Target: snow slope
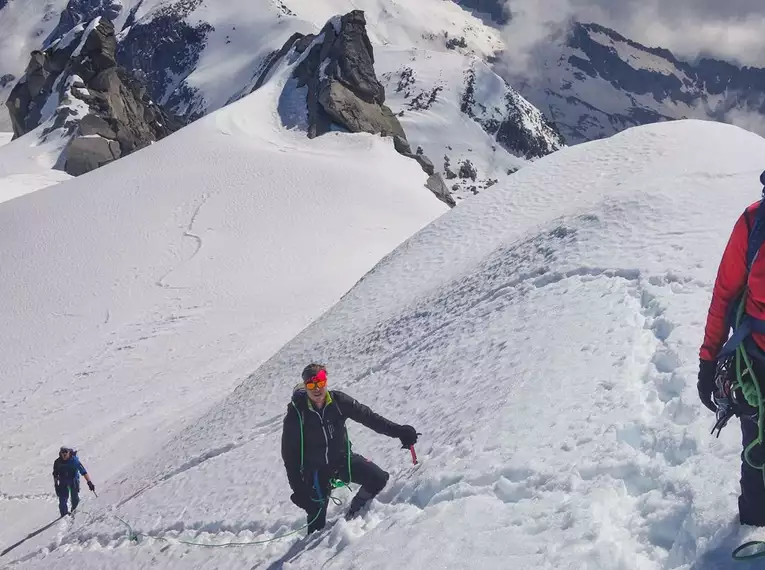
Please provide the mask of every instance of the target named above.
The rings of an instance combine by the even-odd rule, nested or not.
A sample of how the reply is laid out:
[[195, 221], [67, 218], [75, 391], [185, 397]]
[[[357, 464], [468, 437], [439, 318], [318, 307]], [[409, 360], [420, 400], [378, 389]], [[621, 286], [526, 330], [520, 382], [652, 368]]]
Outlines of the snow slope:
[[[607, 140], [566, 148], [519, 171], [507, 184], [473, 198], [427, 226], [381, 262], [337, 304], [250, 375], [225, 399], [171, 438], [156, 434], [155, 451], [138, 458], [138, 448], [90, 439], [82, 455], [100, 486], [100, 498], [87, 498], [73, 526], [64, 523], [16, 551], [14, 568], [364, 568], [710, 569], [728, 567], [730, 548], [751, 534], [734, 524], [738, 474], [738, 429], [734, 421], [717, 440], [708, 435], [714, 418], [697, 402], [695, 386], [698, 347], [719, 258], [735, 218], [761, 194], [757, 183], [765, 140], [739, 128], [708, 122], [685, 121], [631, 129]], [[325, 533], [302, 544], [296, 536], [248, 547], [204, 548], [179, 544], [178, 539], [206, 544], [266, 540], [302, 526], [298, 510], [291, 504], [279, 453], [281, 422], [292, 388], [306, 362], [318, 360], [329, 365], [331, 387], [345, 390], [395, 421], [411, 423], [423, 433], [418, 448], [421, 464], [413, 467], [397, 443], [351, 424], [355, 448], [391, 471], [391, 482], [360, 520], [335, 522]], [[166, 354], [198, 348], [191, 329], [177, 328], [165, 340], [167, 353], [144, 354], [134, 373], [166, 373], [176, 368]], [[43, 469], [54, 443], [45, 448], [31, 440], [15, 442], [14, 457], [40, 456], [24, 464], [25, 473]], [[36, 441], [56, 439], [62, 431], [40, 423], [43, 410], [29, 402], [23, 406]], [[206, 360], [210, 383], [221, 381], [237, 358], [226, 349]], [[41, 477], [22, 485], [20, 472], [14, 491], [28, 493], [27, 504], [43, 503], [48, 483]], [[11, 501], [18, 536], [40, 523]], [[117, 361], [100, 360], [97, 377], [118, 373]], [[143, 536], [133, 544], [117, 515]], [[45, 190], [16, 202], [24, 204], [53, 197]], [[204, 285], [211, 300], [222, 291], [212, 280]], [[2, 479], [5, 490], [15, 478], [6, 473]], [[209, 332], [224, 324], [208, 318]], [[342, 511], [332, 505], [331, 521]], [[105, 421], [97, 409], [90, 418]], [[67, 385], [57, 376], [49, 384]], [[60, 362], [75, 362], [70, 352]]]
[[[14, 523], [0, 525], [0, 543], [7, 544], [28, 524], [44, 523], [50, 514], [50, 460], [64, 439], [80, 447], [87, 465], [104, 484], [191, 421], [347, 292], [382, 256], [448, 209], [424, 187], [426, 176], [415, 162], [396, 154], [390, 141], [369, 135], [330, 135], [310, 142], [302, 132], [284, 130], [276, 107], [290, 69], [283, 69], [258, 92], [148, 148], [93, 173], [0, 204], [0, 307], [3, 317], [0, 327], [0, 438], [4, 450], [0, 478], [0, 519]], [[0, 150], [13, 150], [25, 137]], [[121, 450], [118, 457], [107, 458], [110, 450]]]
[[41, 138], [41, 134], [45, 127], [41, 127], [34, 132], [24, 137], [11, 141], [12, 133], [0, 133], [0, 203], [54, 184], [73, 178], [62, 170], [54, 169], [67, 139], [61, 137], [58, 132], [51, 133], [49, 137]]

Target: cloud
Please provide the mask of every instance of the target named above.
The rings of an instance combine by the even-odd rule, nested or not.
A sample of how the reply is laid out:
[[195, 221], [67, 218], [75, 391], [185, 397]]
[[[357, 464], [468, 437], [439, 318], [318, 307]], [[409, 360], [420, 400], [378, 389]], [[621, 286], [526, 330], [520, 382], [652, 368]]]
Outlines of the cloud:
[[592, 21], [608, 26], [629, 38], [649, 46], [668, 48], [679, 57], [693, 60], [700, 56], [717, 57], [745, 65], [765, 66], [765, 2], [759, 0], [593, 0], [506, 0], [512, 19], [503, 32], [509, 53], [518, 60], [507, 64], [521, 69], [532, 50], [549, 40], [550, 32], [563, 31], [571, 20]]
[[765, 116], [758, 113], [737, 109], [729, 111], [725, 117], [725, 121], [734, 125], [753, 132], [762, 136], [765, 136]]

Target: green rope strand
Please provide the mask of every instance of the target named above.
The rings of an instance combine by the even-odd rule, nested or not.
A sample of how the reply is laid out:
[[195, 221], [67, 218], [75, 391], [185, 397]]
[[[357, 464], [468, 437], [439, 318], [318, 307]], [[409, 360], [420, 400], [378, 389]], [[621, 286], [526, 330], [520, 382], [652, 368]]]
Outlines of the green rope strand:
[[142, 537], [170, 543], [175, 543], [192, 546], [196, 546], [212, 548], [235, 547], [258, 545], [264, 544], [276, 541], [295, 534], [307, 528], [318, 519], [325, 507], [321, 507], [313, 519], [301, 527], [292, 531], [265, 540], [241, 542], [234, 542], [219, 544], [200, 543], [178, 539], [169, 539], [165, 537], [154, 536], [139, 532], [135, 532], [129, 523], [120, 517], [115, 515], [115, 518], [128, 528], [128, 537], [131, 542], [138, 542], [138, 538]]
[[[758, 436], [744, 449], [743, 456], [744, 460], [751, 468], [761, 471], [763, 476], [763, 482], [765, 486], [765, 464], [755, 465], [750, 455], [753, 449], [765, 441], [765, 407], [759, 382], [756, 376], [752, 362], [742, 342], [737, 348], [735, 356], [736, 362], [736, 382], [732, 389], [740, 388], [748, 404], [757, 410]], [[765, 541], [748, 541], [735, 549], [732, 553], [732, 558], [737, 561], [745, 561], [765, 557]], [[747, 292], [745, 291], [737, 311], [736, 326], [739, 326], [743, 315]], [[741, 554], [745, 551], [754, 548], [759, 549], [748, 554]], [[746, 369], [742, 373], [742, 359]], [[747, 373], [749, 378], [744, 379]]]
[[[187, 545], [213, 548], [247, 546], [265, 544], [279, 540], [297, 533], [307, 528], [317, 520], [326, 507], [326, 502], [318, 511], [315, 517], [306, 524], [297, 529], [269, 539], [256, 541], [240, 542], [233, 542], [221, 544], [214, 544], [200, 543], [176, 539], [168, 539], [164, 537], [157, 537], [141, 533], [135, 532], [128, 522], [115, 515], [115, 518], [127, 527], [129, 541], [138, 542], [139, 537], [143, 537], [156, 540]], [[346, 432], [347, 462], [349, 482], [331, 478], [330, 482], [333, 488], [345, 487], [350, 489], [350, 483], [352, 479], [351, 466], [351, 448], [350, 441]], [[300, 427], [300, 456], [301, 474], [304, 470], [304, 428], [302, 415], [295, 404], [291, 402], [297, 414]], [[327, 504], [330, 499], [337, 505], [342, 504], [341, 500], [329, 494]]]

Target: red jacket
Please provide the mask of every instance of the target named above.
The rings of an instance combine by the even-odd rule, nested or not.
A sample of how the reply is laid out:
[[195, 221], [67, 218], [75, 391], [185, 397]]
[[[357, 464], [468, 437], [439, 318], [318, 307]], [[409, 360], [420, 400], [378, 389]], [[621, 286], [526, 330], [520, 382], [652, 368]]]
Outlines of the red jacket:
[[[705, 360], [715, 360], [728, 337], [728, 327], [727, 316], [733, 302], [747, 284], [749, 289], [745, 309], [747, 314], [759, 319], [765, 319], [765, 256], [761, 257], [757, 254], [747, 280], [746, 256], [748, 244], [749, 232], [753, 224], [760, 201], [748, 207], [736, 222], [720, 263], [707, 319], [704, 340], [700, 350], [700, 359]], [[752, 338], [761, 348], [765, 349], [765, 335], [754, 333]]]

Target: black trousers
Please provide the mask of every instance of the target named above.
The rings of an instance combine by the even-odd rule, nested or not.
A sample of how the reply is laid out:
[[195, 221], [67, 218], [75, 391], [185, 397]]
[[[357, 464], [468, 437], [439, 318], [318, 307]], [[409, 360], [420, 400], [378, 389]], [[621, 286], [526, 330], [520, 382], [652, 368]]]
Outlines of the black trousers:
[[79, 503], [79, 481], [74, 481], [69, 483], [63, 483], [58, 486], [57, 491], [59, 502], [59, 508], [61, 516], [65, 516], [69, 513], [68, 506], [68, 500], [71, 493], [72, 512], [76, 509]]
[[[745, 449], [758, 437], [758, 410], [743, 403], [739, 410], [742, 436], [741, 471], [740, 485], [741, 489], [738, 501], [740, 523], [755, 526], [765, 526], [765, 487], [764, 472], [751, 466], [750, 462], [756, 466], [762, 466], [765, 462], [765, 444], [754, 446], [748, 455], [749, 461], [745, 458]], [[765, 363], [752, 357], [752, 363], [754, 372], [762, 389], [765, 382]], [[736, 374], [735, 367], [731, 367], [730, 380], [734, 379]], [[748, 373], [745, 368], [743, 375], [747, 377]]]
[[[765, 526], [765, 483], [763, 471], [750, 466], [748, 461], [744, 457], [744, 451], [758, 436], [757, 416], [751, 417], [741, 416], [742, 444], [743, 448], [741, 456], [742, 460], [740, 484], [741, 488], [741, 493], [738, 498], [739, 514], [740, 523], [755, 526]], [[755, 465], [763, 465], [765, 461], [765, 453], [763, 453], [763, 444], [753, 447], [749, 455], [749, 460]]]
[[[320, 490], [320, 495], [314, 487], [312, 492], [313, 508], [307, 511], [308, 533], [324, 528], [326, 521], [327, 503], [331, 488], [330, 479], [335, 478], [343, 479], [347, 478], [346, 468], [332, 470], [326, 470], [318, 472], [318, 479]], [[351, 457], [351, 483], [361, 484], [362, 490], [372, 496], [376, 496], [385, 486], [389, 478], [389, 474], [374, 463], [358, 454], [353, 453]]]

